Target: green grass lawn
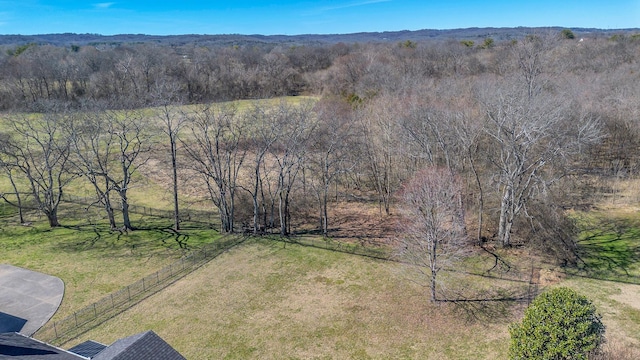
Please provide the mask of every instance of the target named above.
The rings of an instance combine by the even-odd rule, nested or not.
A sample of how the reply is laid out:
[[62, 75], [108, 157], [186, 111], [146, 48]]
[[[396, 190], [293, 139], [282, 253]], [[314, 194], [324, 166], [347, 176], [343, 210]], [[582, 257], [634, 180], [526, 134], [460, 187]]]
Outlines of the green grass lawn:
[[598, 279], [640, 284], [640, 218], [634, 215], [606, 214], [593, 213], [581, 218], [580, 223], [584, 230], [578, 242], [578, 253], [580, 258], [578, 263], [576, 275], [580, 275]]
[[[430, 304], [424, 283], [409, 281], [404, 265], [396, 263], [269, 240], [255, 240], [215, 259], [202, 268], [127, 311], [63, 346], [67, 348], [87, 339], [108, 343], [141, 331], [153, 329], [189, 359], [281, 359], [403, 359], [426, 358], [449, 359], [505, 359], [509, 343], [508, 324], [519, 319], [524, 304], [505, 300], [523, 295], [527, 288], [527, 276], [533, 263], [511, 254], [504, 257], [512, 268], [505, 272], [505, 264], [489, 273], [494, 257], [478, 251], [464, 261], [463, 266], [441, 273], [449, 299], [473, 301]], [[178, 237], [170, 229], [170, 220], [135, 216], [134, 223], [141, 229], [128, 233], [111, 232], [102, 225], [86, 225], [85, 219], [66, 223], [66, 227], [49, 229], [44, 220], [29, 213], [33, 226], [15, 225], [15, 215], [5, 209], [0, 220], [0, 245], [3, 249], [1, 262], [62, 277], [66, 285], [65, 299], [54, 319], [59, 319], [169, 264], [188, 251], [216, 239], [217, 233], [204, 229], [184, 230]], [[606, 323], [608, 343], [640, 352], [640, 286], [636, 285], [637, 271], [635, 227], [628, 224], [610, 228], [602, 226], [599, 232], [586, 229], [581, 242], [584, 265], [576, 269], [551, 269], [565, 276], [549, 286], [568, 285], [594, 300]], [[600, 258], [613, 258], [619, 266], [601, 265]]]
[[403, 278], [400, 264], [301, 246], [261, 240], [236, 248], [140, 304], [65, 346], [71, 346], [88, 338], [108, 343], [122, 337], [151, 328], [189, 359], [414, 359], [422, 358], [455, 359], [489, 359], [504, 358], [508, 345], [507, 324], [515, 318], [509, 313], [493, 320], [474, 321], [452, 304], [432, 304], [427, 300], [424, 288]]
[[134, 216], [133, 222], [142, 229], [127, 233], [113, 232], [103, 225], [85, 225], [80, 221], [63, 223], [68, 226], [53, 229], [49, 228], [45, 220], [29, 213], [29, 218], [35, 222], [30, 226], [15, 225], [17, 221], [14, 216], [0, 217], [0, 262], [56, 276], [65, 282], [65, 294], [61, 307], [53, 319], [60, 319], [118, 289], [132, 283], [174, 261], [191, 249], [197, 248], [203, 244], [214, 241], [219, 235], [211, 230], [191, 230], [183, 231], [178, 235], [169, 230], [170, 221]]

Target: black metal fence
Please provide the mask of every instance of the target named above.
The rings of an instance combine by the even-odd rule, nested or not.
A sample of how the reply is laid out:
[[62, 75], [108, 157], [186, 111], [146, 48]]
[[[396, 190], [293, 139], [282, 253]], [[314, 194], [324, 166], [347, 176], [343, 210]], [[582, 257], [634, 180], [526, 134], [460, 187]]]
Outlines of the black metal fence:
[[241, 236], [228, 236], [216, 242], [191, 253], [183, 257], [179, 260], [148, 276], [113, 293], [106, 296], [100, 300], [60, 320], [48, 323], [35, 333], [34, 337], [42, 341], [53, 344], [60, 345], [65, 343], [101, 324], [107, 320], [131, 308], [146, 298], [158, 292], [229, 249], [243, 242], [245, 238]]
[[[205, 224], [214, 227], [219, 227], [220, 221], [218, 213], [214, 211], [201, 210], [186, 208], [182, 208], [180, 211], [180, 220], [183, 222], [189, 222]], [[129, 213], [135, 214], [170, 219], [174, 218], [174, 212], [171, 210], [153, 208], [129, 204]], [[63, 201], [71, 203], [80, 204], [86, 206], [93, 206], [100, 207], [95, 198], [64, 194]], [[120, 200], [116, 198], [112, 200], [112, 205], [116, 208], [121, 208]]]

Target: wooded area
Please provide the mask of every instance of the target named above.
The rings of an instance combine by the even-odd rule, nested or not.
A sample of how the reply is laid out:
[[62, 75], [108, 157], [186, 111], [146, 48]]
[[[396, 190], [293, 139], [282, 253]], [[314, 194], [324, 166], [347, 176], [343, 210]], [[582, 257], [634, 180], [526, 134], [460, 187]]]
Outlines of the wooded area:
[[[535, 244], [567, 261], [572, 261], [576, 230], [565, 209], [588, 207], [600, 179], [637, 175], [638, 167], [639, 73], [640, 38], [631, 35], [578, 39], [563, 32], [533, 34], [510, 41], [448, 41], [317, 45], [290, 47], [273, 44], [228, 47], [162, 46], [149, 43], [110, 47], [30, 45], [4, 48], [0, 53], [0, 105], [3, 111], [0, 150], [3, 184], [0, 197], [22, 209], [41, 210], [52, 227], [60, 225], [57, 210], [63, 193], [72, 182], [88, 181], [112, 228], [135, 229], [128, 216], [128, 192], [134, 187], [139, 169], [152, 163], [166, 171], [174, 195], [175, 229], [180, 227], [179, 204], [186, 191], [207, 198], [220, 215], [221, 231], [277, 232], [287, 236], [307, 220], [300, 218], [306, 213], [316, 214], [318, 232], [331, 235], [331, 206], [348, 199], [371, 199], [380, 205], [380, 217], [392, 214], [404, 188], [423, 168], [442, 169], [460, 181], [459, 214], [470, 237], [479, 242], [494, 241], [503, 246]], [[243, 99], [263, 99], [306, 95], [302, 101], [256, 101], [245, 107], [229, 101]], [[123, 225], [117, 224], [112, 196], [119, 199]]]

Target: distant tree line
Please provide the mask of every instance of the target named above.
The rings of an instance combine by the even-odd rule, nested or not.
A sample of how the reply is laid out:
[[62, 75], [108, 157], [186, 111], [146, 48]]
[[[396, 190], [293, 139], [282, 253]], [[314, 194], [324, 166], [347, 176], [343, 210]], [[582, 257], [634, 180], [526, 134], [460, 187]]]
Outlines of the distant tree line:
[[149, 44], [124, 45], [115, 47], [75, 46], [67, 47], [27, 45], [5, 48], [0, 55], [0, 78], [4, 84], [0, 92], [0, 105], [4, 110], [15, 109], [36, 109], [42, 102], [61, 101], [77, 107], [84, 101], [104, 101], [130, 107], [138, 107], [152, 104], [159, 87], [169, 83], [176, 89], [175, 98], [188, 103], [265, 98], [300, 94], [310, 90], [307, 75], [329, 68], [333, 62], [347, 47], [338, 46], [328, 47], [285, 47], [275, 46], [253, 47], [223, 47], [210, 49], [202, 47], [184, 47], [178, 48]]

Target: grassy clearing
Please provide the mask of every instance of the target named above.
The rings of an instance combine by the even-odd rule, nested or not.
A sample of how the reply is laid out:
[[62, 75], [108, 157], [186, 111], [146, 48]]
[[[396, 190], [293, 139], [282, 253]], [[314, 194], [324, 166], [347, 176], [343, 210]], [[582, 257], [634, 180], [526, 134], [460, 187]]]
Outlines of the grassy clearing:
[[617, 180], [610, 185], [615, 196], [609, 197], [604, 197], [595, 210], [587, 212], [578, 212], [571, 214], [576, 220], [582, 232], [578, 242], [578, 254], [580, 258], [576, 269], [570, 269], [569, 274], [597, 279], [614, 281], [623, 283], [640, 284], [640, 220], [638, 202], [640, 191], [640, 179]]
[[575, 268], [561, 268], [550, 269], [560, 275], [553, 281], [551, 286], [559, 285], [572, 287], [593, 300], [598, 310], [603, 316], [603, 321], [607, 327], [606, 334], [608, 343], [605, 348], [617, 350], [619, 354], [632, 354], [630, 358], [638, 358], [640, 354], [640, 219], [637, 205], [639, 197], [640, 181], [634, 179], [618, 181], [611, 185], [615, 196], [604, 198], [595, 211], [570, 214], [577, 220], [582, 232], [578, 244], [579, 263]]
[[580, 261], [578, 268], [578, 274], [599, 279], [633, 283], [640, 284], [640, 219], [634, 218], [596, 215], [585, 230], [578, 242]]
[[107, 343], [136, 332], [153, 329], [189, 359], [371, 359], [433, 358], [444, 359], [492, 359], [504, 357], [508, 346], [507, 323], [514, 318], [510, 314], [493, 322], [475, 322], [457, 312], [452, 304], [433, 305], [426, 300], [423, 288], [400, 278], [398, 264], [295, 245], [258, 241], [231, 251], [139, 305], [64, 346], [69, 346], [87, 339], [95, 339]]
[[153, 272], [174, 261], [184, 254], [187, 249], [199, 247], [203, 243], [214, 241], [218, 234], [209, 230], [190, 230], [181, 232], [179, 236], [167, 229], [171, 226], [168, 222], [151, 219], [135, 218], [135, 224], [140, 225], [142, 229], [127, 233], [113, 232], [103, 225], [79, 225], [71, 223], [66, 227], [50, 229], [44, 221], [35, 221], [32, 226], [13, 225], [17, 221], [12, 217], [0, 218], [0, 245], [3, 249], [0, 258], [0, 263], [10, 264], [53, 275], [62, 279], [65, 284], [65, 296], [61, 306], [54, 318], [60, 319], [108, 294]]

